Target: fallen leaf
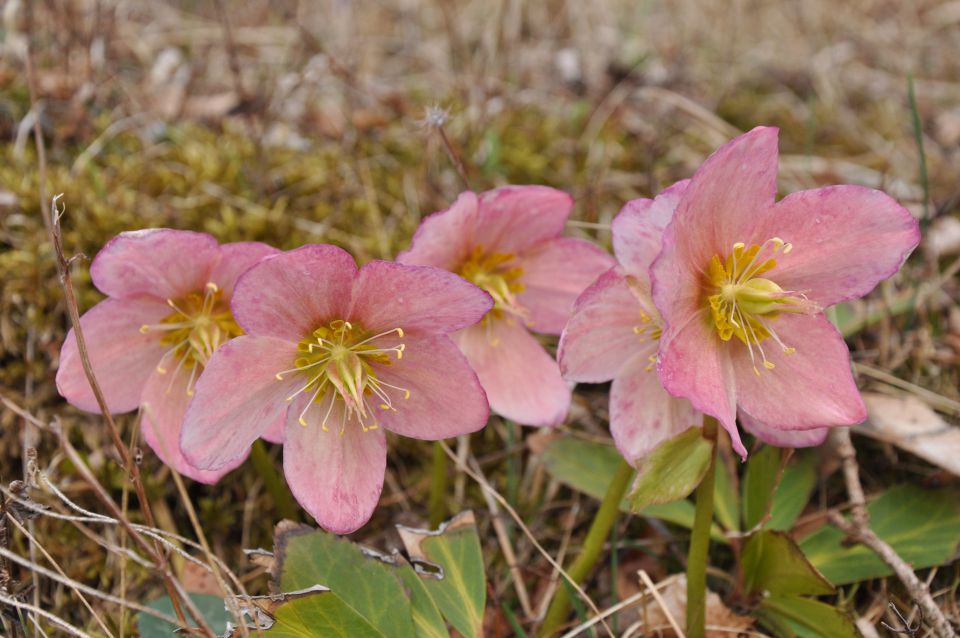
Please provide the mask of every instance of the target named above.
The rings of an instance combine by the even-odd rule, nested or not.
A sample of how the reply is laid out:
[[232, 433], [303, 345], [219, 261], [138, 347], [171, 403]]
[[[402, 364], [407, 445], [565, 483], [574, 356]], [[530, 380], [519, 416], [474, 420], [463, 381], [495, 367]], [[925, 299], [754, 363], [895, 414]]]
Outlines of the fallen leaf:
[[920, 457], [960, 477], [960, 428], [950, 425], [926, 404], [915, 397], [909, 395], [893, 396], [875, 393], [864, 393], [863, 398], [868, 410], [868, 420], [863, 424], [855, 427], [855, 431], [896, 446]]
[[[638, 606], [639, 616], [645, 623], [642, 635], [657, 635], [666, 638], [675, 638], [676, 632], [672, 630], [667, 617], [667, 611], [681, 629], [686, 630], [686, 575], [680, 574], [671, 577], [666, 585], [658, 589], [663, 606], [650, 595]], [[753, 618], [737, 614], [724, 605], [717, 593], [708, 591], [706, 605], [706, 637], [711, 638], [728, 638], [751, 628], [754, 623]]]

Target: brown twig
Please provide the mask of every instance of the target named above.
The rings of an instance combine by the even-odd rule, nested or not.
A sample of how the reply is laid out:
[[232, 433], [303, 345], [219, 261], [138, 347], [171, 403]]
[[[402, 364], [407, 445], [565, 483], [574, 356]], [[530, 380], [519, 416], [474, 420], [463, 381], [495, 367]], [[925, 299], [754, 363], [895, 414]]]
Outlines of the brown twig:
[[[63, 211], [57, 204], [61, 194], [51, 199], [50, 220], [50, 234], [54, 249], [58, 275], [73, 329], [82, 366], [107, 426], [108, 433], [120, 458], [121, 465], [128, 474], [137, 495], [145, 521], [149, 527], [157, 527], [141, 478], [139, 467], [133, 460], [107, 405], [90, 360], [80, 321], [79, 309], [72, 283], [71, 265], [74, 259], [67, 259], [64, 254], [60, 221]], [[177, 595], [178, 590], [169, 570], [166, 556], [158, 544], [151, 544], [126, 524], [126, 530], [133, 532], [135, 540], [151, 555], [158, 570], [162, 575], [176, 614], [182, 624], [187, 625], [186, 617]], [[188, 597], [184, 597], [183, 602], [196, 623], [210, 636], [216, 635]], [[108, 507], [117, 507], [94, 479], [93, 486]], [[125, 520], [120, 511], [113, 511], [114, 515], [121, 520]]]
[[896, 574], [939, 638], [955, 638], [956, 634], [950, 623], [934, 601], [927, 587], [916, 575], [909, 564], [900, 557], [890, 545], [878, 537], [870, 527], [869, 514], [866, 508], [866, 501], [859, 475], [859, 469], [856, 459], [856, 452], [852, 442], [848, 428], [837, 428], [834, 432], [838, 452], [842, 460], [845, 482], [851, 505], [851, 520], [846, 519], [837, 512], [831, 512], [830, 521], [852, 539], [865, 545], [877, 554]]

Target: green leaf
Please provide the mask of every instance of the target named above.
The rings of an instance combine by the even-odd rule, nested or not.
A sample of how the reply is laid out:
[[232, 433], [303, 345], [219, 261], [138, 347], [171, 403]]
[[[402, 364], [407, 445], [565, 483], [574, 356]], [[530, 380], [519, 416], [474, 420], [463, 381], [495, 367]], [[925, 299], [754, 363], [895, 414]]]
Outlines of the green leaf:
[[776, 480], [781, 464], [781, 449], [766, 444], [760, 451], [750, 456], [746, 468], [743, 487], [743, 511], [744, 529], [750, 530], [760, 523], [771, 501], [776, 485]]
[[766, 527], [774, 530], [789, 531], [808, 503], [817, 482], [817, 454], [811, 450], [804, 450], [796, 453], [793, 461], [787, 467], [774, 495], [771, 517]]
[[831, 638], [862, 638], [849, 614], [833, 606], [813, 599], [796, 596], [770, 596], [762, 600], [759, 616], [763, 617], [769, 614], [777, 621], [770, 625], [788, 624], [796, 636], [804, 638], [821, 638], [827, 636]]
[[303, 526], [294, 526], [279, 531], [275, 538], [277, 562], [276, 567], [281, 591], [304, 590], [316, 584], [327, 586], [341, 600], [381, 633], [392, 638], [416, 638], [410, 602], [393, 564], [371, 552], [335, 535]]
[[705, 439], [702, 435], [702, 428], [692, 427], [682, 433], [660, 444], [643, 461], [629, 497], [632, 511], [637, 512], [649, 505], [665, 503], [686, 498], [700, 483], [709, 467], [714, 443]]
[[739, 531], [740, 527], [739, 498], [728, 468], [725, 463], [718, 461], [716, 465], [715, 498], [715, 516], [717, 520], [726, 530]]
[[[916, 570], [942, 564], [950, 560], [960, 540], [960, 495], [954, 490], [932, 491], [909, 485], [893, 487], [868, 504], [872, 529], [879, 537], [891, 545], [896, 552]], [[800, 546], [807, 558], [836, 586], [889, 575], [893, 571], [864, 545], [843, 546], [844, 534], [834, 527], [823, 527], [801, 541]]]
[[769, 592], [776, 595], [826, 595], [835, 593], [834, 587], [807, 561], [800, 549], [789, 536], [782, 532], [763, 530], [753, 533], [744, 545], [742, 561], [747, 591], [753, 593]]
[[393, 635], [378, 630], [373, 626], [359, 613], [333, 592], [329, 591], [283, 603], [273, 613], [276, 623], [263, 634], [269, 638], [315, 638], [319, 636], [334, 638], [387, 638]]
[[[621, 457], [614, 445], [582, 440], [572, 437], [556, 438], [549, 443], [542, 457], [545, 467], [552, 477], [571, 488], [586, 494], [598, 500], [602, 500], [619, 464]], [[648, 506], [636, 514], [658, 519], [687, 528], [692, 528], [695, 508], [689, 500], [678, 500], [668, 503]], [[719, 527], [714, 526], [711, 533], [714, 540], [726, 543], [727, 541]], [[631, 513], [629, 501], [626, 497], [620, 505], [620, 511]]]
[[438, 567], [443, 571], [441, 575], [424, 574], [422, 582], [447, 621], [466, 638], [475, 638], [481, 634], [486, 598], [486, 585], [481, 548], [474, 517], [472, 511], [465, 511], [444, 524], [435, 532], [396, 526], [402, 541], [412, 561]]
[[404, 562], [399, 568], [400, 577], [409, 590], [412, 608], [412, 616], [418, 638], [450, 638], [445, 621], [421, 578], [410, 565]]
[[[225, 632], [227, 623], [233, 620], [232, 614], [226, 610], [224, 600], [220, 597], [212, 595], [191, 593], [190, 598], [202, 616], [214, 631], [219, 634]], [[178, 627], [158, 618], [141, 613], [138, 617], [138, 627], [140, 634], [143, 638], [171, 638]], [[175, 613], [169, 596], [164, 596], [147, 604], [148, 607], [175, 617]]]

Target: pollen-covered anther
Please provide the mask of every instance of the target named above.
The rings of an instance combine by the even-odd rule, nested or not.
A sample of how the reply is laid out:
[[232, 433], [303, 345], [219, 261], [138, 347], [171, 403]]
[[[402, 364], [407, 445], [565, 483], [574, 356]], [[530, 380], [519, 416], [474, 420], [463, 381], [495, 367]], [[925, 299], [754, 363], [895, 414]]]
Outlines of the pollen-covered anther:
[[459, 275], [487, 292], [494, 299], [494, 307], [482, 321], [488, 322], [491, 317], [496, 318], [506, 317], [509, 322], [514, 317], [518, 317], [529, 325], [529, 312], [519, 302], [517, 296], [526, 289], [520, 280], [523, 275], [523, 269], [516, 265], [516, 257], [512, 253], [486, 252], [483, 246], [478, 245], [473, 248], [469, 256], [456, 271]]
[[754, 244], [748, 247], [742, 242], [733, 243], [731, 252], [724, 260], [718, 254], [712, 258], [707, 268], [708, 307], [716, 330], [722, 341], [729, 341], [735, 336], [748, 347], [754, 371], [759, 377], [760, 371], [756, 364], [757, 355], [763, 368], [771, 371], [776, 365], [767, 359], [762, 343], [769, 337], [773, 339], [785, 354], [792, 354], [796, 349], [786, 345], [771, 324], [783, 314], [813, 314], [820, 310], [819, 306], [808, 300], [802, 292], [785, 290], [772, 279], [760, 276], [772, 271], [777, 267], [776, 256], [789, 254], [794, 246], [778, 237], [774, 237], [758, 245]]
[[405, 335], [400, 327], [372, 334], [357, 324], [337, 319], [315, 330], [298, 344], [293, 367], [274, 374], [278, 380], [284, 380], [288, 375], [297, 374], [304, 378], [304, 385], [287, 397], [287, 401], [292, 401], [301, 394], [309, 394], [310, 398], [299, 415], [298, 422], [307, 427], [306, 413], [315, 405], [319, 405], [324, 414], [320, 422], [322, 431], [330, 431], [328, 423], [336, 405], [342, 406], [339, 433], [343, 434], [348, 423], [355, 420], [365, 432], [379, 429], [374, 405], [381, 410], [396, 411], [395, 396], [398, 392], [405, 400], [410, 397], [410, 390], [385, 382], [376, 372], [383, 366], [389, 366], [402, 359], [407, 345], [394, 342]]

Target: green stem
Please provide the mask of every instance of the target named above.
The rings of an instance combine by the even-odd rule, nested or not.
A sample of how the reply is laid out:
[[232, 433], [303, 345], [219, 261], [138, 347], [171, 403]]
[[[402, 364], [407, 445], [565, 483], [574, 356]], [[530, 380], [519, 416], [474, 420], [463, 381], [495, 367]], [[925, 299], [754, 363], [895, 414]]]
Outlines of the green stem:
[[276, 509], [282, 519], [299, 520], [300, 510], [277, 470], [274, 461], [266, 449], [262, 440], [258, 439], [254, 442], [251, 452], [251, 459], [257, 473], [264, 483], [265, 488], [272, 498]]
[[429, 524], [432, 529], [437, 529], [444, 520], [446, 516], [445, 498], [448, 484], [448, 459], [440, 441], [435, 441], [433, 445], [432, 474], [429, 496]]
[[714, 443], [708, 469], [696, 492], [695, 516], [688, 553], [687, 570], [687, 589], [686, 634], [687, 638], [705, 638], [706, 612], [706, 572], [714, 506], [715, 468], [717, 449], [716, 443], [718, 428], [716, 418], [705, 416], [703, 430], [703, 436]]
[[[605, 543], [616, 520], [620, 506], [634, 473], [634, 469], [622, 458], [616, 472], [608, 487], [600, 507], [592, 522], [580, 553], [572, 564], [566, 571], [570, 578], [579, 585], [590, 573], [600, 557]], [[566, 619], [570, 609], [571, 601], [569, 591], [573, 589], [561, 586], [557, 590], [545, 617], [540, 633], [541, 637], [553, 636]]]

